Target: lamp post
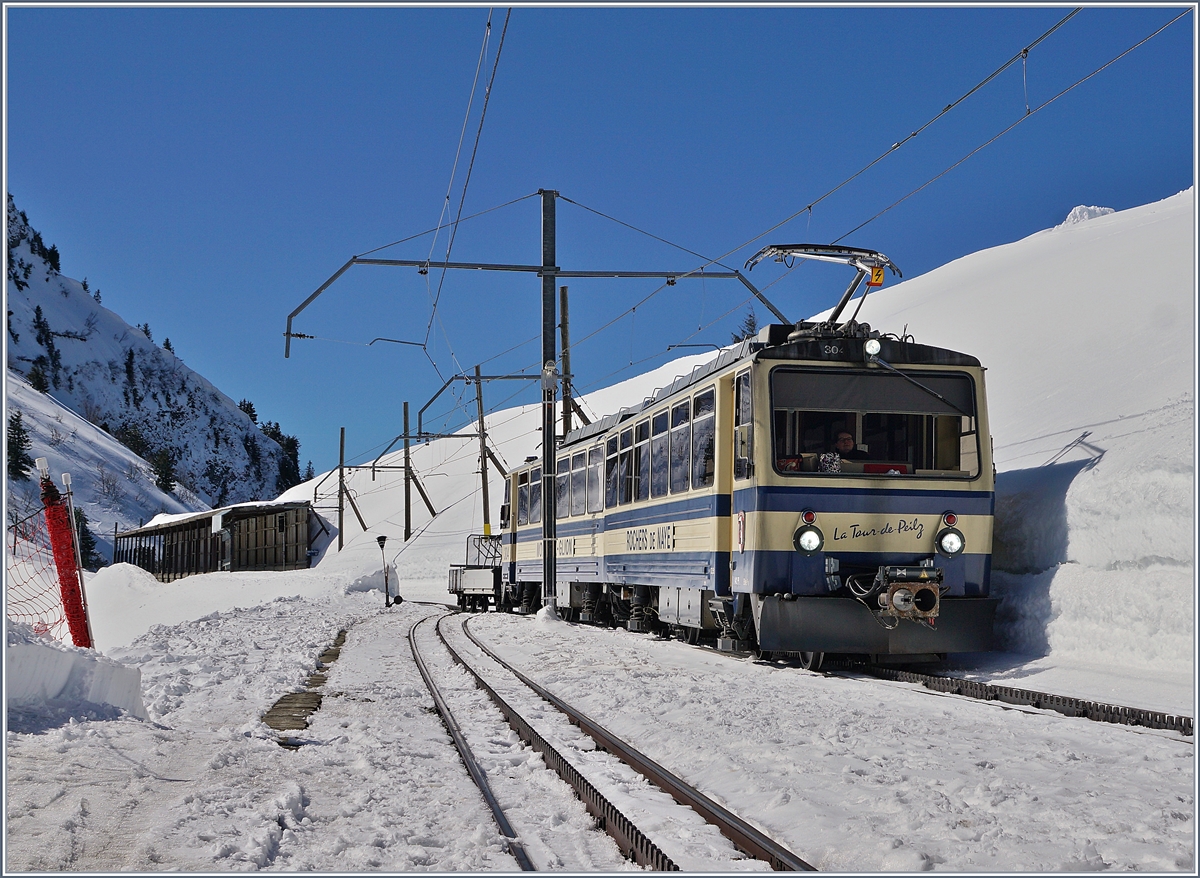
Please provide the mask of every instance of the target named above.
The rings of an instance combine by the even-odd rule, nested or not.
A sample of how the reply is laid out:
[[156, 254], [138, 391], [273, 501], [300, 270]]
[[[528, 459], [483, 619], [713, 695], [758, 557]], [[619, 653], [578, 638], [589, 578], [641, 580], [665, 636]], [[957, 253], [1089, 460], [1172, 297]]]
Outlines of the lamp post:
[[381, 555], [383, 559], [383, 565], [385, 590], [385, 607], [388, 607], [400, 604], [403, 600], [399, 593], [399, 587], [397, 587], [397, 595], [395, 601], [391, 600], [389, 585], [389, 570], [384, 549], [385, 544], [387, 539], [386, 535], [381, 535], [376, 538], [381, 551]]

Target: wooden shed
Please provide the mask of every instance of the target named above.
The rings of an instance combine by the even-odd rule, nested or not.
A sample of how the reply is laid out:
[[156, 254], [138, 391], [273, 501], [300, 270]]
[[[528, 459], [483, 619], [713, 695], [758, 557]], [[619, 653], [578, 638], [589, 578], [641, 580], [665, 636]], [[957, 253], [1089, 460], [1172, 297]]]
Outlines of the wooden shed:
[[114, 534], [114, 563], [131, 563], [151, 573], [164, 582], [195, 574], [219, 571], [256, 571], [305, 569], [309, 566], [311, 545], [316, 532], [324, 526], [307, 501], [266, 503], [245, 503], [205, 512], [173, 517], [166, 521]]

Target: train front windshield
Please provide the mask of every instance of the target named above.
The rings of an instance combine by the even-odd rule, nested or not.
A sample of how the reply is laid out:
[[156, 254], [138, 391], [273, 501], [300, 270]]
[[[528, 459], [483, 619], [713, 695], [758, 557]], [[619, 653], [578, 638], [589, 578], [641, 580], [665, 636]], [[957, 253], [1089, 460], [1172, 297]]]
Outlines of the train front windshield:
[[[901, 375], [881, 370], [819, 370], [779, 367], [771, 372], [772, 440], [775, 470], [782, 474], [861, 475], [972, 478], [979, 474], [979, 441], [975, 386], [972, 377], [964, 372], [915, 370]], [[850, 434], [851, 443], [836, 444], [842, 434]]]

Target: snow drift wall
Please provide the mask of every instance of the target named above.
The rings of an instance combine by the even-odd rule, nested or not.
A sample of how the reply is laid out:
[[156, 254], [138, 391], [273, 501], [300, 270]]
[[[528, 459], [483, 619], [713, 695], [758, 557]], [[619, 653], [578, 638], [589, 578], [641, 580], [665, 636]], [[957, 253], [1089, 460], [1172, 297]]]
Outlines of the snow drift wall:
[[87, 709], [91, 705], [110, 705], [140, 719], [149, 719], [141, 697], [141, 671], [125, 666], [94, 651], [67, 646], [38, 637], [27, 625], [9, 622], [5, 664], [5, 675], [8, 705], [30, 712], [43, 712], [47, 707], [74, 712], [73, 708]]

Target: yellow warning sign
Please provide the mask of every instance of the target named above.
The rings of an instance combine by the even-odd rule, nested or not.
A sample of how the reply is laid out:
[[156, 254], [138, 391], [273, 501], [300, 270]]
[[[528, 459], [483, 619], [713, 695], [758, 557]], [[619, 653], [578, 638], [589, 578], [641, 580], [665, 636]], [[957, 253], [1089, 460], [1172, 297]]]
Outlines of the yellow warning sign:
[[868, 287], [881, 287], [884, 283], [884, 269], [881, 265], [880, 267], [873, 267], [871, 271], [871, 277], [867, 284]]

